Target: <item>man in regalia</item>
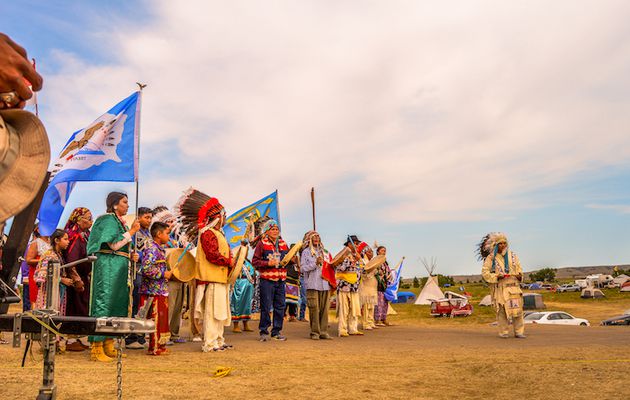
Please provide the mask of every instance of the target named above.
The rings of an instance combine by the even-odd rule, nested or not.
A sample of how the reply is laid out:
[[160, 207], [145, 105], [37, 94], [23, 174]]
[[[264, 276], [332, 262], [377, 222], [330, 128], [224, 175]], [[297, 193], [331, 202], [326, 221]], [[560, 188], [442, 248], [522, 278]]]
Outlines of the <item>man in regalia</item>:
[[182, 197], [175, 208], [180, 222], [182, 226], [183, 240], [188, 242], [197, 243], [196, 262], [196, 275], [197, 285], [195, 293], [195, 308], [193, 313], [195, 321], [203, 320], [203, 352], [221, 352], [234, 347], [225, 343], [224, 334], [224, 326], [231, 326], [231, 314], [230, 310], [228, 276], [233, 264], [229, 245], [222, 229], [226, 219], [225, 209], [216, 198], [212, 198], [194, 189], [190, 189]]
[[482, 275], [484, 281], [488, 283], [490, 287], [492, 302], [496, 312], [499, 329], [499, 336], [503, 338], [509, 338], [509, 323], [513, 324], [515, 338], [525, 338], [523, 316], [523, 295], [519, 285], [523, 278], [522, 269], [518, 257], [509, 249], [506, 235], [502, 233], [490, 233], [484, 237], [479, 245], [479, 256], [483, 260]]

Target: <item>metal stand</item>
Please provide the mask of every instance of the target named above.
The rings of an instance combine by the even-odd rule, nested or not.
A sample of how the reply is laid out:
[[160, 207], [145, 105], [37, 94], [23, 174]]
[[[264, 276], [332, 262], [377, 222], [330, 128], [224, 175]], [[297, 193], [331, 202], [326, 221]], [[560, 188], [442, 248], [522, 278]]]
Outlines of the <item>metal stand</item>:
[[[155, 331], [155, 322], [150, 320], [120, 317], [71, 317], [59, 315], [59, 296], [60, 270], [87, 261], [94, 261], [97, 257], [89, 256], [88, 258], [76, 261], [62, 266], [58, 263], [51, 262], [47, 266], [46, 297], [45, 309], [33, 311], [25, 314], [19, 313], [12, 315], [0, 315], [0, 331], [13, 332], [13, 347], [20, 347], [22, 333], [27, 334], [27, 345], [22, 362], [23, 366], [31, 340], [41, 340], [44, 358], [43, 363], [43, 376], [42, 385], [36, 400], [56, 400], [56, 387], [54, 379], [57, 334], [86, 335], [104, 335], [118, 338], [117, 371], [117, 398], [122, 400], [122, 339], [132, 333], [150, 333]], [[0, 292], [0, 308], [4, 305], [3, 301], [11, 303], [20, 301], [18, 294], [0, 279], [0, 291], [4, 288], [11, 296]]]
[[[56, 399], [56, 386], [54, 382], [55, 357], [56, 351], [56, 335], [47, 328], [42, 325], [41, 332], [41, 341], [44, 355], [43, 366], [43, 382], [36, 400], [52, 400]], [[44, 320], [49, 326], [52, 322], [51, 315], [49, 315]]]
[[[36, 399], [39, 400], [52, 400], [56, 399], [56, 387], [54, 381], [56, 346], [57, 335], [51, 331], [45, 326], [41, 326], [41, 342], [44, 356], [43, 363], [43, 379], [42, 386]], [[44, 323], [49, 327], [54, 325], [52, 318], [53, 315], [58, 315], [59, 303], [59, 294], [60, 264], [57, 262], [47, 264], [46, 297], [46, 305], [44, 310], [41, 310], [41, 317]]]

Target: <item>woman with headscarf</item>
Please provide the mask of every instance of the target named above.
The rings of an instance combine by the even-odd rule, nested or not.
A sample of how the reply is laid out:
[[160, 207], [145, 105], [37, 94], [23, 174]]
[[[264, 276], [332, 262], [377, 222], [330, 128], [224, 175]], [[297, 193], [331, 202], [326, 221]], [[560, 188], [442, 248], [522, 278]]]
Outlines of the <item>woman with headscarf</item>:
[[[132, 240], [132, 236], [140, 230], [140, 223], [136, 220], [132, 225], [128, 230], [122, 218], [126, 215], [129, 208], [127, 195], [119, 192], [112, 192], [106, 198], [107, 213], [97, 218], [93, 226], [87, 245], [87, 254], [98, 257], [93, 266], [91, 281], [90, 317], [129, 317], [130, 311], [130, 295], [133, 277], [131, 276], [130, 261], [138, 262], [138, 253], [132, 253], [130, 244]], [[95, 361], [111, 361], [116, 355], [113, 339], [102, 336], [90, 336], [91, 348], [91, 359]]]
[[275, 220], [270, 219], [263, 226], [262, 231], [263, 237], [256, 245], [252, 261], [252, 265], [260, 272], [260, 318], [259, 329], [261, 342], [269, 341], [269, 334], [268, 330], [272, 323], [270, 315], [273, 309], [273, 325], [271, 331], [271, 339], [285, 341], [286, 337], [281, 334], [286, 304], [285, 299], [285, 282], [287, 275], [287, 269], [279, 263], [289, 251], [288, 245], [280, 238], [280, 232], [278, 224]]
[[[69, 246], [65, 253], [66, 262], [70, 263], [87, 257], [87, 244], [92, 224], [92, 214], [89, 209], [82, 207], [78, 207], [73, 210], [65, 226], [65, 230], [68, 234], [69, 242]], [[66, 315], [71, 316], [89, 316], [90, 282], [90, 276], [93, 265], [89, 262], [84, 262], [72, 268], [78, 275], [81, 281], [76, 287], [72, 286], [67, 288], [67, 300]], [[90, 347], [88, 347], [78, 340], [73, 342], [69, 341], [66, 347], [67, 351], [82, 351]]]

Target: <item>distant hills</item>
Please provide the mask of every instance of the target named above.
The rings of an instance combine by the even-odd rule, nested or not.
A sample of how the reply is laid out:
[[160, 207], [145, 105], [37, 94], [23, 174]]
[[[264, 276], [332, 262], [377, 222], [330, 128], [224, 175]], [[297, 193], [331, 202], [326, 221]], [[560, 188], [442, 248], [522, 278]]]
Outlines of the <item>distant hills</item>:
[[[592, 266], [570, 267], [562, 267], [556, 268], [556, 279], [562, 280], [571, 279], [580, 279], [584, 278], [588, 275], [599, 274], [608, 274], [612, 275], [615, 265], [609, 266]], [[466, 281], [473, 282], [481, 280], [481, 276], [479, 273], [474, 275], [452, 275], [456, 283], [461, 281], [465, 283]], [[630, 269], [630, 265], [626, 264], [621, 265], [616, 265], [621, 269], [627, 270]], [[529, 280], [529, 273], [539, 271], [538, 270], [533, 271], [525, 272], [525, 280]]]

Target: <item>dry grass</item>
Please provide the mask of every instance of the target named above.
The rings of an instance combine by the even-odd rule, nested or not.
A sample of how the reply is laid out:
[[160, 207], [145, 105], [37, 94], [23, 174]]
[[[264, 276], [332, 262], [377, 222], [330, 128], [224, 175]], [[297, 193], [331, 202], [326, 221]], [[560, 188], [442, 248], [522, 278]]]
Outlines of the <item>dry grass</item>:
[[[310, 399], [315, 398], [419, 399], [556, 398], [591, 399], [628, 398], [627, 377], [630, 366], [630, 351], [627, 346], [630, 330], [625, 327], [572, 327], [528, 326], [526, 340], [496, 338], [496, 329], [485, 323], [493, 317], [484, 310], [474, 319], [435, 319], [424, 316], [425, 308], [399, 304], [399, 315], [392, 318], [398, 325], [367, 333], [365, 337], [336, 338], [331, 341], [313, 341], [308, 339], [308, 323], [284, 323], [288, 342], [258, 343], [256, 333], [233, 334], [228, 331], [227, 338], [236, 348], [232, 351], [216, 354], [202, 354], [198, 342], [175, 345], [170, 356], [152, 357], [130, 350], [124, 364], [124, 397], [128, 399], [219, 399], [248, 398], [267, 399], [288, 398]], [[59, 399], [115, 399], [115, 365], [89, 362], [86, 353], [58, 355], [56, 375]], [[29, 362], [26, 368], [20, 369], [21, 349], [0, 346], [0, 391], [2, 399], [34, 398], [41, 381], [41, 364]], [[611, 303], [562, 303], [564, 309], [579, 308], [582, 315], [601, 315], [613, 308], [626, 306]], [[235, 367], [233, 374], [225, 378], [213, 379], [210, 372], [219, 365]]]

